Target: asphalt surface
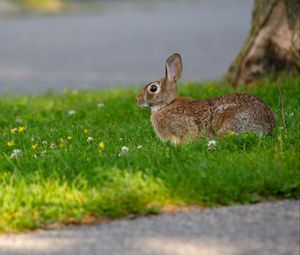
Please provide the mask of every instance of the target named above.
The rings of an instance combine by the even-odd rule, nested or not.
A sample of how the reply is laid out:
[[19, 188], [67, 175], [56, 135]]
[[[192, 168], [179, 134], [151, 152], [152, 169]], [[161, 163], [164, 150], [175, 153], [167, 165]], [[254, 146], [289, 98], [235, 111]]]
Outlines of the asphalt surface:
[[160, 78], [164, 73], [164, 63], [167, 57], [174, 52], [178, 52], [182, 54], [184, 65], [183, 81], [217, 79], [223, 75], [241, 47], [248, 33], [250, 26], [253, 1], [228, 0], [224, 1], [210, 0], [202, 0], [168, 1], [161, 1], [106, 1], [106, 7], [102, 11], [90, 13], [80, 13], [65, 15], [43, 16], [0, 17], [0, 95], [7, 91], [22, 93], [30, 93], [41, 92], [49, 90], [62, 90], [66, 87], [87, 89], [91, 88], [134, 85], [142, 84], [151, 80]]
[[134, 220], [121, 220], [92, 226], [68, 227], [60, 230], [40, 231], [28, 234], [5, 236], [0, 236], [0, 255], [48, 255], [52, 254], [67, 255], [175, 255], [299, 255], [299, 200], [285, 200], [287, 201], [269, 202], [247, 206], [238, 206], [215, 209], [205, 209], [197, 211], [139, 218]]

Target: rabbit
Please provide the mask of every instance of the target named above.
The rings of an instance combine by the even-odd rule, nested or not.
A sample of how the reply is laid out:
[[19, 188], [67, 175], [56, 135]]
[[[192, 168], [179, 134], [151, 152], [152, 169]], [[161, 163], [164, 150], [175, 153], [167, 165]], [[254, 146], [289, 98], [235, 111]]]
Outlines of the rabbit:
[[166, 59], [165, 70], [165, 76], [162, 80], [153, 81], [147, 84], [137, 96], [136, 101], [138, 106], [151, 109], [151, 122], [158, 137], [163, 141], [170, 141], [175, 144], [191, 141], [203, 137], [211, 137], [218, 136], [223, 137], [233, 132], [239, 135], [248, 132], [255, 132], [259, 134], [266, 132], [271, 134], [276, 125], [276, 119], [274, 114], [270, 108], [258, 97], [244, 93], [236, 93], [223, 95], [201, 100], [197, 100], [185, 97], [179, 97], [176, 84], [182, 73], [182, 62], [180, 54], [175, 53]]

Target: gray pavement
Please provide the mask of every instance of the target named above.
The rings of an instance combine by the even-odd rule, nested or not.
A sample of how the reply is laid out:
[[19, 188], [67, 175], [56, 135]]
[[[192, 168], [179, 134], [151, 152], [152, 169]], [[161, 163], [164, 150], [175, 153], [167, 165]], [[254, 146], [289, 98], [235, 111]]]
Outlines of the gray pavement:
[[216, 209], [205, 209], [197, 211], [139, 218], [134, 220], [120, 220], [109, 223], [90, 226], [70, 227], [58, 230], [40, 231], [28, 234], [5, 236], [0, 236], [0, 255], [44, 255], [48, 254], [71, 255], [179, 255], [299, 255], [299, 200], [285, 200], [287, 201], [268, 202], [256, 205], [227, 207]]
[[21, 93], [42, 92], [48, 90], [62, 90], [66, 87], [83, 89], [114, 86], [136, 85], [154, 79], [160, 78], [164, 73], [164, 63], [166, 58], [174, 52], [179, 52], [183, 55], [184, 67], [184, 80], [194, 80], [217, 79], [221, 77], [241, 47], [247, 35], [250, 25], [253, 1], [228, 0], [224, 1], [213, 0], [133, 1], [106, 1], [105, 7], [100, 12], [47, 16], [0, 17], [0, 95], [8, 90]]

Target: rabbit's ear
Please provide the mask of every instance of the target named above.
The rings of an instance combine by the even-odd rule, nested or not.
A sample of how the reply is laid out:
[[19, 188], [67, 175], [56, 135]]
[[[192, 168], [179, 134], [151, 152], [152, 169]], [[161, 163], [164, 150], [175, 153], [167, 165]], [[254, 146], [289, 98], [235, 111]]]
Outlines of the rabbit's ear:
[[182, 71], [182, 63], [180, 54], [176, 53], [175, 53], [169, 57], [168, 58], [166, 61], [166, 79], [168, 79], [170, 81], [176, 81], [181, 77]]

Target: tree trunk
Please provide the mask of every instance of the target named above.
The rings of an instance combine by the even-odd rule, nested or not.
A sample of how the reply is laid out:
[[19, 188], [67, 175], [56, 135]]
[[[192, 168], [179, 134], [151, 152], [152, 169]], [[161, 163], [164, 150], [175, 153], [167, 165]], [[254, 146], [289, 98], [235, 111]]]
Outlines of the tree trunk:
[[226, 79], [235, 86], [241, 83], [249, 84], [261, 76], [267, 74], [276, 74], [285, 71], [300, 71], [300, 0], [255, 0], [254, 10], [252, 16], [252, 26], [249, 34], [240, 52], [236, 58], [232, 63], [226, 75]]

